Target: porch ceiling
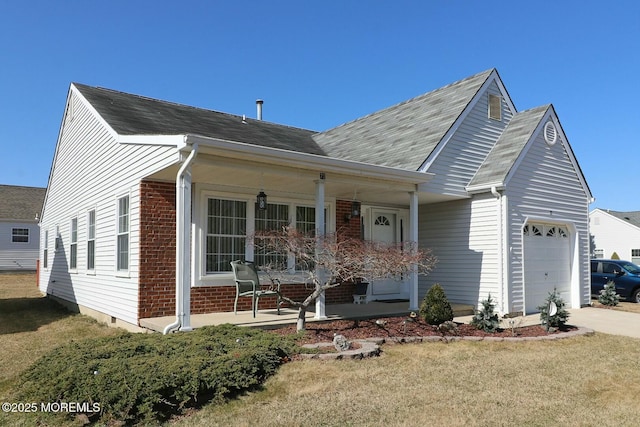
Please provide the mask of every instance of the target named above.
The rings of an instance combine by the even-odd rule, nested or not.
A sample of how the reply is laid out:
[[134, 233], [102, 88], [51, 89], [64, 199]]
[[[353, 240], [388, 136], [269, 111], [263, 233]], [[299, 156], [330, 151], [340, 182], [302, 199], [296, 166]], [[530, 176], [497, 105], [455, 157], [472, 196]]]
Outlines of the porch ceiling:
[[[276, 160], [272, 162], [266, 162], [256, 158], [248, 160], [199, 153], [192, 166], [192, 182], [211, 185], [222, 191], [242, 193], [257, 193], [262, 189], [271, 197], [306, 199], [313, 200], [315, 196], [315, 183], [320, 177], [321, 172], [325, 172], [325, 197], [347, 200], [356, 198], [363, 203], [401, 207], [408, 206], [409, 200], [408, 192], [419, 190], [419, 184], [369, 176], [365, 173], [358, 173], [357, 169], [340, 171], [334, 170], [329, 172], [316, 168], [278, 164]], [[180, 165], [176, 164], [152, 175], [148, 178], [174, 182]], [[432, 203], [451, 199], [445, 196], [418, 191], [419, 203]], [[430, 174], [424, 174], [425, 183], [430, 179]]]

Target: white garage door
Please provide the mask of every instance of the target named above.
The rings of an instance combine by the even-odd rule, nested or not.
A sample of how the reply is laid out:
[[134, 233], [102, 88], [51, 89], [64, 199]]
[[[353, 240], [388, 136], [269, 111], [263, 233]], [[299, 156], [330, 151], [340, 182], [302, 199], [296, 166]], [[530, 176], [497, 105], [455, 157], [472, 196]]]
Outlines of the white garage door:
[[570, 259], [570, 241], [567, 228], [563, 226], [529, 223], [524, 226], [524, 262], [525, 310], [527, 314], [538, 312], [537, 307], [543, 304], [549, 294], [555, 287], [563, 299], [565, 303], [569, 304], [571, 300], [570, 295], [571, 272]]

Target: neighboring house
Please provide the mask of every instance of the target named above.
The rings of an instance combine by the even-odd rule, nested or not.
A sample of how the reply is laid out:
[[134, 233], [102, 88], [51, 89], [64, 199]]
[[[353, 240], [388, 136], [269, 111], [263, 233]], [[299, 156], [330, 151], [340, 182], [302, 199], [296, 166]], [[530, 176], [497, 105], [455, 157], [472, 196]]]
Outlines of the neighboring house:
[[[310, 131], [80, 84], [70, 86], [52, 167], [41, 225], [43, 266], [39, 289], [118, 322], [138, 325], [143, 318], [175, 315], [179, 329], [190, 330], [190, 314], [232, 311], [235, 292], [229, 261], [236, 259], [264, 260], [247, 238], [256, 229], [283, 222], [322, 233], [338, 230], [368, 239], [395, 242], [418, 241], [423, 248], [431, 248], [440, 261], [430, 276], [376, 282], [369, 286], [367, 300], [408, 299], [408, 309], [416, 309], [429, 287], [439, 281], [452, 302], [477, 305], [491, 293], [500, 313], [533, 313], [555, 286], [572, 308], [589, 303], [589, 251], [588, 206], [593, 197], [551, 104], [518, 113], [497, 71], [492, 69], [324, 132]], [[325, 305], [352, 301], [352, 288], [339, 286], [316, 301], [316, 317], [323, 317]], [[309, 294], [305, 284], [283, 283], [283, 293], [293, 297]], [[269, 197], [266, 211], [256, 208], [256, 195], [262, 191]], [[354, 200], [362, 207], [355, 217], [350, 214]], [[274, 300], [266, 297], [259, 308], [273, 307]], [[242, 310], [250, 309], [250, 301], [242, 301]]]
[[589, 216], [590, 220], [590, 232], [593, 238], [593, 243], [595, 247], [591, 248], [592, 255], [596, 258], [601, 258], [610, 259], [615, 252], [620, 259], [630, 261], [640, 265], [640, 211], [622, 212], [596, 208], [590, 212]]
[[40, 244], [39, 216], [42, 210], [46, 188], [5, 185], [0, 185], [0, 271], [14, 271], [18, 270], [31, 271], [36, 271]]

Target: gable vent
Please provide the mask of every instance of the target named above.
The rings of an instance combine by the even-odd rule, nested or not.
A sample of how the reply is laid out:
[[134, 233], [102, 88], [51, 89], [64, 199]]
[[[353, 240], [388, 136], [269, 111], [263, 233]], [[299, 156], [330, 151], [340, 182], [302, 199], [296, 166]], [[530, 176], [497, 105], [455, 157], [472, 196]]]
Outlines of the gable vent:
[[488, 101], [488, 115], [490, 119], [497, 120], [501, 120], [501, 111], [502, 97], [497, 95], [489, 94]]
[[552, 121], [548, 121], [545, 125], [544, 128], [544, 138], [547, 143], [547, 144], [551, 146], [555, 144], [557, 140], [557, 131], [555, 126]]

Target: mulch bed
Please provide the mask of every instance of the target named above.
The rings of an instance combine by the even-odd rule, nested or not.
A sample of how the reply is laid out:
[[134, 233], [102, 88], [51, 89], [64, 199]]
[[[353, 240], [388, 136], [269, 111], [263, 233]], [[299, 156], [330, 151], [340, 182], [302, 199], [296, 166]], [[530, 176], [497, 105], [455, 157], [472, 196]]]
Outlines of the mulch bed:
[[[374, 338], [388, 338], [442, 336], [513, 337], [534, 337], [550, 335], [554, 333], [565, 332], [577, 329], [576, 327], [568, 325], [564, 328], [555, 332], [548, 332], [540, 325], [527, 326], [510, 329], [501, 329], [494, 333], [488, 333], [478, 329], [474, 326], [469, 324], [457, 324], [456, 331], [442, 331], [436, 326], [429, 325], [422, 319], [417, 318], [409, 320], [405, 317], [386, 317], [366, 320], [336, 320], [317, 322], [306, 322], [306, 334], [298, 340], [298, 344], [313, 344], [323, 342], [331, 342], [335, 334], [340, 334], [351, 340]], [[272, 331], [282, 335], [296, 334], [296, 325], [288, 325]]]

